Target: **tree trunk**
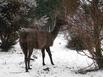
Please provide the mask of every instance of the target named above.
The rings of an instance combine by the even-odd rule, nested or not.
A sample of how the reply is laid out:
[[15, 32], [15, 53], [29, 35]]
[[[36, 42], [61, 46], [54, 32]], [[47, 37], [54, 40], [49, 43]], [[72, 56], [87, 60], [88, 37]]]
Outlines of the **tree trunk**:
[[96, 51], [96, 62], [99, 68], [99, 69], [103, 69], [103, 58], [102, 53], [100, 47], [101, 46], [97, 46]]
[[99, 27], [97, 26], [96, 25], [94, 29], [95, 41], [94, 39], [95, 43], [95, 47], [96, 53], [95, 51], [96, 62], [98, 65], [99, 69], [102, 69], [103, 67], [103, 58], [101, 49], [101, 45], [100, 34]]
[[103, 57], [96, 59], [96, 63], [97, 63], [99, 69], [103, 69]]

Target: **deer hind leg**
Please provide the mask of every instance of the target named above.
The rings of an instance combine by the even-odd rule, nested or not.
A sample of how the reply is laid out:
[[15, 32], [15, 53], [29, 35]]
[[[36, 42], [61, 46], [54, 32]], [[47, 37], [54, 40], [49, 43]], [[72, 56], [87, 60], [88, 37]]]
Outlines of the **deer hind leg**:
[[45, 54], [45, 49], [41, 49], [42, 55], [42, 59], [43, 63], [42, 61], [43, 67], [45, 64], [45, 60], [44, 62]]
[[52, 58], [52, 55], [49, 47], [47, 48], [46, 49], [46, 50], [50, 58], [51, 64], [54, 65]]
[[25, 67], [26, 72], [28, 72], [28, 63], [27, 65], [28, 61], [27, 52], [28, 52], [27, 48], [22, 48], [24, 55]]
[[30, 63], [31, 57], [33, 50], [33, 48], [30, 48], [28, 52], [28, 69], [32, 69], [30, 67]]

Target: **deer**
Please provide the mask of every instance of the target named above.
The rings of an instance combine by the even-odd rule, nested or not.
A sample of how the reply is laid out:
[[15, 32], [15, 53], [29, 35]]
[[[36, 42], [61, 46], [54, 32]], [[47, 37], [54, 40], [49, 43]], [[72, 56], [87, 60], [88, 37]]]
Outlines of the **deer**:
[[52, 65], [54, 65], [54, 63], [52, 58], [51, 49], [50, 51], [50, 46], [52, 46], [55, 39], [56, 38], [61, 26], [66, 24], [68, 23], [64, 20], [59, 18], [56, 18], [56, 23], [54, 28], [53, 31], [50, 32], [46, 31], [41, 31], [35, 26], [31, 28], [32, 27], [28, 28], [24, 28], [24, 31], [21, 31], [20, 34], [20, 39], [19, 40], [20, 46], [24, 54], [25, 65], [25, 69], [27, 73], [30, 68], [31, 70], [30, 66], [30, 62], [32, 53], [34, 48], [36, 49], [40, 49], [42, 54], [42, 64], [44, 67], [45, 63], [44, 59], [45, 57], [45, 50], [46, 50], [48, 54]]

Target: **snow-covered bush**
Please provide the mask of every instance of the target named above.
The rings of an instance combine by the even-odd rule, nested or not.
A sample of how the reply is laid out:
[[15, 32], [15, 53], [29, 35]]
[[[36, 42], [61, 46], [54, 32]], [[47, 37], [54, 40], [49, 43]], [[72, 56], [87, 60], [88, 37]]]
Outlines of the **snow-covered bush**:
[[36, 5], [36, 1], [34, 0], [0, 0], [0, 35], [1, 45], [0, 47], [3, 49], [7, 49], [7, 50], [13, 45], [16, 43], [16, 39], [18, 38], [16, 30], [17, 32], [19, 28], [26, 25], [27, 26], [31, 21], [32, 23], [33, 17], [34, 19], [34, 14]]

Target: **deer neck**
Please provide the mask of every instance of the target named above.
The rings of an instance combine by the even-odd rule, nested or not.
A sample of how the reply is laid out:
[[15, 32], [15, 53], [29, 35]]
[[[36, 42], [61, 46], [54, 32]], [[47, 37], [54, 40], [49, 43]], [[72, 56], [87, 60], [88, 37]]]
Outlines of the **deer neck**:
[[55, 38], [59, 32], [60, 28], [60, 25], [56, 25], [54, 28], [54, 29], [51, 33], [54, 37]]

